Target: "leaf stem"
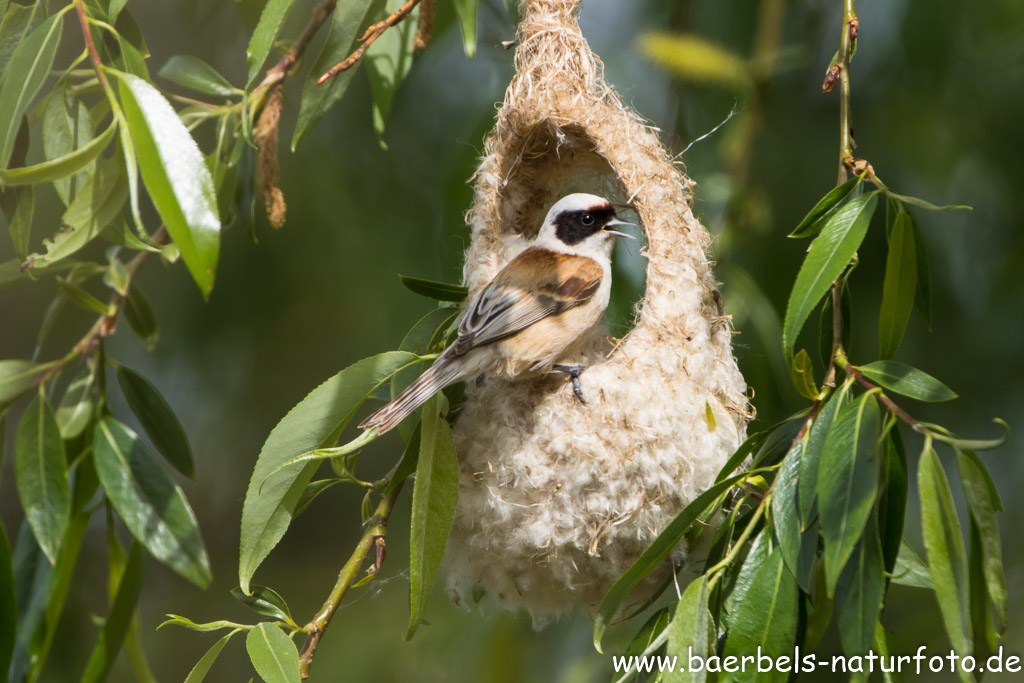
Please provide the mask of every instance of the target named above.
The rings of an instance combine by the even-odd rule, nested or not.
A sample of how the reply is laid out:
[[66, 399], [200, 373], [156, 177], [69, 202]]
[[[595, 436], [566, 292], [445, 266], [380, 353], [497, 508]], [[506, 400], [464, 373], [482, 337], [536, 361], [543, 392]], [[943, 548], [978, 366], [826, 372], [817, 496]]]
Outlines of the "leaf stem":
[[341, 72], [352, 68], [359, 60], [370, 46], [388, 29], [398, 24], [407, 17], [421, 0], [407, 0], [399, 9], [383, 20], [369, 27], [360, 39], [361, 45], [346, 58], [332, 67], [317, 79], [317, 85], [323, 84]]
[[851, 91], [849, 69], [852, 56], [855, 49], [858, 26], [858, 22], [854, 9], [854, 0], [843, 0], [844, 5], [842, 27], [837, 66], [839, 71], [840, 89], [840, 129], [839, 164], [837, 184], [841, 184], [847, 180], [847, 167], [853, 158], [852, 119], [851, 104]]
[[83, 0], [75, 0], [75, 4], [84, 41], [99, 81], [108, 97], [113, 103], [114, 99], [113, 91], [103, 70], [103, 66], [89, 27], [90, 20], [86, 12], [84, 5]]
[[727, 566], [736, 559], [736, 557], [747, 541], [752, 534], [758, 522], [763, 515], [771, 498], [771, 491], [769, 491], [760, 502], [749, 522], [744, 530], [725, 557], [717, 563], [703, 572], [704, 575], [709, 575], [715, 573], [708, 585], [708, 591], [710, 592], [721, 575], [719, 570]]
[[307, 637], [300, 652], [300, 674], [303, 679], [309, 678], [311, 665], [315, 652], [326, 629], [345, 595], [355, 582], [360, 569], [371, 551], [375, 551], [376, 555], [369, 571], [373, 573], [378, 572], [383, 561], [388, 520], [402, 487], [401, 483], [392, 490], [384, 494], [353, 552], [340, 571], [337, 581], [326, 601], [311, 621], [304, 627]]
[[863, 386], [870, 391], [877, 391], [877, 398], [886, 408], [905, 422], [913, 429], [920, 433], [928, 433], [928, 429], [889, 398], [880, 387], [869, 380], [849, 361], [844, 352], [840, 351], [834, 358], [836, 365], [853, 377]]

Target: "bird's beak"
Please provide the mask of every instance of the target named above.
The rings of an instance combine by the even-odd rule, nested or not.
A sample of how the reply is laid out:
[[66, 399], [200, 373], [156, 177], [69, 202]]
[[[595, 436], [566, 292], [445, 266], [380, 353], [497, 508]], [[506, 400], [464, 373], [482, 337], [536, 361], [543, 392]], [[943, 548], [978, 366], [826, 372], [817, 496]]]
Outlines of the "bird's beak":
[[609, 222], [605, 224], [604, 231], [608, 234], [621, 237], [625, 237], [631, 239], [636, 239], [633, 235], [619, 231], [609, 229], [610, 227], [618, 225], [627, 225], [632, 226], [635, 224], [617, 218], [613, 218]]

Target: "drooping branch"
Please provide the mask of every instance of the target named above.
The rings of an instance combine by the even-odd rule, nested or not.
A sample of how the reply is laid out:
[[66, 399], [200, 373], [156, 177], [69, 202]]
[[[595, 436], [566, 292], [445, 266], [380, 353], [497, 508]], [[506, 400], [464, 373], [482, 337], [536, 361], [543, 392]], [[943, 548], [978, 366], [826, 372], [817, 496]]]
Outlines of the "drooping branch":
[[361, 44], [355, 51], [343, 60], [332, 67], [317, 79], [317, 84], [321, 85], [343, 71], [350, 69], [356, 64], [370, 46], [388, 29], [403, 21], [422, 0], [406, 0], [408, 1], [392, 14], [381, 21], [369, 27], [359, 40]]
[[267, 88], [283, 80], [290, 71], [299, 61], [313, 38], [336, 7], [337, 0], [325, 0], [315, 8], [309, 21], [298, 38], [287, 52], [274, 66], [267, 70], [265, 77], [258, 87]]

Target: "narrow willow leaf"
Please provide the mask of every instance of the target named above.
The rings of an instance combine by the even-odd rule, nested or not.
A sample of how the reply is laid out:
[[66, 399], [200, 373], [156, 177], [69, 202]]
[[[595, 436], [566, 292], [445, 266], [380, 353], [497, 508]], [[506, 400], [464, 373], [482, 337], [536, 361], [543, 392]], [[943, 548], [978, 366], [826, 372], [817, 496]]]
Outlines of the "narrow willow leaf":
[[446, 421], [439, 416], [440, 397], [435, 394], [425, 405], [422, 413], [420, 446], [412, 504], [410, 539], [410, 619], [404, 636], [406, 640], [412, 637], [422, 620], [435, 583], [454, 518], [458, 494], [458, 464], [453, 437]]
[[117, 592], [101, 631], [99, 639], [91, 654], [81, 679], [82, 683], [97, 683], [107, 678], [123, 643], [136, 608], [143, 581], [144, 557], [141, 545], [135, 541], [132, 545]]
[[968, 578], [966, 554], [960, 526], [946, 475], [934, 450], [929, 443], [921, 455], [918, 474], [918, 483], [920, 496], [923, 534], [931, 577], [947, 634], [954, 649], [961, 653], [970, 653], [973, 648], [973, 638], [968, 603]]
[[254, 627], [225, 620], [219, 620], [211, 622], [201, 623], [197, 623], [185, 617], [173, 614], [167, 614], [168, 619], [161, 623], [157, 628], [159, 629], [169, 625], [178, 626], [190, 630], [200, 632], [211, 632], [226, 629], [237, 629], [248, 630]]
[[914, 241], [916, 249], [917, 277], [917, 285], [915, 299], [915, 306], [924, 318], [928, 331], [932, 332], [932, 302], [929, 258], [923, 236], [913, 215], [908, 210], [907, 214], [914, 234]]
[[338, 74], [322, 85], [317, 85], [317, 79], [334, 65], [344, 59], [353, 51], [357, 40], [363, 33], [368, 24], [381, 14], [384, 0], [339, 0], [334, 10], [327, 38], [321, 51], [310, 69], [303, 86], [298, 119], [291, 143], [293, 152], [299, 142], [342, 97], [359, 65]]
[[929, 569], [914, 549], [903, 539], [891, 576], [892, 583], [912, 587], [925, 588], [930, 590], [934, 588]]
[[[724, 611], [719, 615], [724, 629], [728, 630], [734, 622], [735, 615], [743, 601], [759, 569], [768, 559], [772, 551], [772, 537], [770, 532], [763, 529], [753, 538], [740, 567], [731, 584], [729, 592], [724, 604]], [[751, 519], [747, 516], [740, 527], [745, 527]]]
[[80, 435], [85, 429], [93, 415], [96, 398], [96, 374], [92, 367], [87, 367], [73, 380], [66, 390], [55, 413], [55, 417], [62, 439], [72, 439]]
[[884, 359], [889, 359], [895, 354], [903, 338], [906, 326], [915, 300], [917, 281], [916, 247], [914, 241], [914, 232], [906, 213], [899, 213], [895, 219], [892, 232], [890, 236], [879, 321], [879, 336], [880, 356]]
[[15, 581], [11, 549], [3, 525], [0, 523], [0, 678], [6, 676], [11, 662], [16, 640], [18, 613], [15, 589]]
[[475, 56], [477, 40], [477, 12], [479, 0], [454, 0], [455, 13], [458, 21], [463, 40], [464, 54], [471, 59]]
[[119, 74], [120, 94], [129, 130], [136, 149], [137, 158], [143, 181], [158, 212], [189, 270], [204, 296], [208, 297], [213, 285], [219, 250], [220, 224], [213, 182], [199, 149], [175, 111], [163, 96], [145, 80], [129, 74]]
[[468, 297], [468, 288], [464, 286], [412, 277], [399, 275], [399, 279], [406, 288], [415, 293], [425, 297], [439, 301], [456, 302], [463, 302]]
[[248, 45], [246, 52], [246, 59], [248, 66], [248, 86], [252, 85], [261, 71], [274, 43], [295, 0], [267, 0], [259, 20]]
[[125, 366], [118, 366], [117, 371], [118, 382], [130, 407], [140, 422], [156, 448], [175, 469], [192, 479], [196, 476], [193, 455], [185, 432], [170, 406], [156, 388], [148, 380]]
[[27, 258], [31, 235], [31, 231], [35, 204], [35, 188], [29, 187], [17, 191], [14, 209], [8, 221], [8, 232], [18, 258], [22, 261]]
[[118, 18], [120, 13], [127, 4], [128, 0], [110, 0], [107, 12], [110, 21], [115, 22]]
[[[667, 653], [682, 658], [698, 657], [702, 660], [715, 653], [715, 643], [717, 635], [716, 625], [708, 608], [708, 594], [705, 576], [700, 576], [691, 582], [680, 599], [668, 628], [668, 644]], [[707, 672], [703, 669], [699, 672], [690, 672], [688, 667], [677, 667], [676, 671], [667, 672], [663, 680], [667, 683], [700, 683], [706, 680]]]
[[293, 513], [293, 518], [302, 514], [312, 503], [321, 494], [328, 489], [348, 480], [337, 478], [312, 481], [306, 486], [295, 506]]
[[647, 58], [668, 69], [675, 75], [689, 81], [729, 86], [740, 91], [748, 90], [752, 84], [749, 61], [723, 46], [691, 34], [680, 35], [661, 33], [649, 33], [641, 37], [639, 47]]
[[115, 158], [98, 164], [96, 171], [77, 194], [64, 213], [61, 219], [62, 230], [50, 240], [45, 240], [46, 255], [34, 258], [33, 269], [55, 263], [75, 253], [100, 234], [106, 226], [118, 216], [128, 196], [128, 185]]
[[61, 295], [67, 300], [85, 311], [102, 315], [108, 312], [107, 305], [80, 287], [63, 279], [58, 276], [57, 281]]
[[742, 473], [718, 482], [691, 501], [665, 528], [639, 557], [615, 582], [602, 599], [594, 620], [594, 646], [601, 653], [601, 641], [604, 634], [619, 608], [636, 585], [659, 566], [670, 554], [693, 523], [724, 493], [730, 489], [739, 481], [747, 477], [749, 473]]
[[997, 616], [996, 629], [1001, 635], [1006, 630], [1009, 618], [1009, 606], [1007, 588], [1002, 559], [1001, 540], [996, 515], [1002, 508], [995, 486], [977, 455], [970, 450], [956, 450], [959, 473], [977, 535], [987, 595], [991, 598]]
[[888, 574], [893, 572], [903, 540], [904, 525], [909, 479], [906, 452], [897, 427], [889, 431], [884, 443], [884, 458], [885, 480], [882, 498], [879, 505], [879, 526], [885, 570]]
[[159, 335], [156, 319], [151, 307], [137, 284], [129, 289], [123, 312], [132, 330], [148, 350], [155, 348]]
[[105, 149], [113, 138], [116, 131], [116, 124], [111, 124], [105, 131], [81, 147], [76, 149], [64, 156], [27, 167], [4, 170], [0, 170], [0, 185], [15, 186], [54, 181], [77, 173], [92, 164]]
[[[765, 655], [776, 657], [792, 653], [796, 635], [798, 616], [798, 587], [785, 566], [780, 549], [776, 548], [758, 569], [746, 594], [735, 614], [732, 627], [728, 631], [724, 648], [724, 657], [748, 655], [760, 649]], [[736, 673], [731, 680], [737, 681], [786, 681], [790, 674], [774, 670], [768, 673], [758, 673], [756, 669], [747, 668], [745, 673]]]
[[240, 632], [241, 629], [235, 629], [217, 640], [196, 664], [192, 669], [185, 680], [185, 683], [202, 683], [219, 656], [220, 653], [234, 635]]
[[805, 349], [801, 349], [794, 358], [791, 367], [791, 371], [794, 384], [801, 395], [805, 397], [813, 400], [817, 398], [819, 394], [815, 381], [813, 371], [813, 366], [809, 355]]
[[229, 81], [211, 66], [199, 58], [188, 55], [178, 55], [170, 58], [157, 75], [181, 86], [206, 94], [217, 97], [231, 97], [241, 95], [243, 91], [231, 85]]
[[865, 527], [878, 491], [879, 481], [878, 445], [880, 431], [880, 413], [874, 393], [867, 393], [856, 401], [843, 406], [825, 440], [820, 461], [818, 484], [818, 496], [821, 527], [825, 550], [824, 554], [826, 574], [830, 594]]
[[877, 194], [871, 193], [853, 197], [830, 217], [820, 233], [813, 241], [798, 274], [788, 302], [783, 328], [783, 351], [788, 361], [792, 361], [796, 339], [813, 309], [829, 289], [832, 283], [844, 270], [863, 240], [877, 203]]
[[881, 610], [885, 585], [885, 575], [879, 537], [873, 521], [860, 540], [840, 576], [835, 596], [835, 602], [840, 638], [844, 653], [849, 656], [866, 655], [874, 644], [875, 626]]
[[22, 118], [42, 86], [53, 64], [63, 27], [63, 12], [58, 12], [47, 19], [29, 33], [15, 50], [6, 68], [0, 92], [0, 169], [6, 169], [11, 159]]
[[410, 476], [417, 470], [420, 447], [421, 427], [420, 422], [417, 422], [406, 445], [401, 458], [385, 488], [384, 493], [390, 492], [405, 481]]
[[234, 598], [253, 611], [259, 614], [294, 625], [295, 623], [291, 616], [286, 602], [277, 592], [267, 586], [251, 585], [251, 594], [246, 594], [237, 587], [231, 589], [231, 593]]
[[990, 598], [986, 583], [982, 545], [978, 528], [972, 516], [969, 523], [968, 568], [969, 607], [975, 648], [973, 654], [980, 661], [987, 659], [999, 645], [1000, 636], [993, 622]]
[[[667, 605], [653, 614], [636, 634], [624, 653], [625, 657], [634, 656], [641, 656], [657, 652], [664, 646], [668, 636], [667, 630], [672, 614]], [[638, 675], [638, 671], [632, 670], [613, 678], [612, 683], [625, 683], [635, 680]]]
[[974, 210], [969, 205], [937, 205], [922, 199], [915, 197], [897, 194], [898, 193], [888, 192], [888, 196], [893, 199], [929, 210], [936, 211], [965, 210]]
[[126, 221], [122, 219], [111, 222], [101, 233], [103, 238], [114, 244], [136, 251], [148, 251], [154, 253], [159, 253], [162, 251], [161, 247], [142, 240], [130, 229]]
[[806, 530], [814, 519], [815, 505], [817, 495], [821, 454], [824, 446], [827, 434], [831, 431], [834, 422], [845, 397], [845, 392], [837, 392], [821, 407], [805, 437], [806, 442], [802, 450], [799, 478], [798, 498], [802, 531]]
[[32, 32], [46, 16], [46, 7], [36, 2], [29, 5], [14, 3], [6, 6], [0, 26], [0, 84], [4, 81], [6, 70], [15, 51], [24, 38]]
[[787, 567], [805, 592], [809, 592], [814, 560], [817, 548], [817, 529], [812, 525], [808, 529], [806, 534], [801, 533], [801, 525], [798, 500], [799, 478], [803, 448], [808, 440], [802, 440], [791, 449], [781, 464], [774, 484], [771, 504], [773, 527]]
[[318, 466], [316, 462], [270, 474], [297, 454], [327, 446], [335, 442], [363, 402], [399, 370], [420, 360], [417, 355], [401, 352], [391, 352], [368, 358], [350, 366], [322, 384], [291, 410], [275, 427], [263, 445], [251, 478], [243, 506], [239, 566], [239, 585], [244, 592], [249, 592], [249, 582], [258, 567], [286, 532], [302, 494]]
[[856, 191], [862, 180], [862, 176], [855, 176], [829, 191], [811, 210], [788, 236], [792, 238], [809, 237], [819, 233], [833, 213]]
[[40, 394], [27, 407], [20, 420], [15, 441], [14, 458], [17, 490], [27, 520], [37, 541], [52, 565], [56, 564], [58, 552], [70, 519], [70, 493], [64, 446], [56, 420], [45, 398]]
[[771, 444], [773, 439], [782, 428], [787, 426], [794, 419], [800, 416], [798, 415], [777, 423], [765, 429], [750, 435], [729, 458], [720, 470], [714, 483], [717, 484], [729, 477], [738, 467], [746, 461], [750, 454]]
[[265, 683], [300, 683], [298, 654], [295, 645], [281, 629], [265, 621], [249, 631], [246, 638], [246, 648], [253, 666]]
[[99, 421], [94, 429], [93, 454], [97, 475], [110, 502], [133, 535], [159, 560], [199, 587], [206, 588], [211, 580], [209, 562], [195, 516], [182, 491], [157, 461], [155, 457], [133, 431], [113, 418], [107, 417]]
[[[366, 67], [373, 95], [373, 122], [378, 141], [382, 148], [387, 149], [384, 139], [385, 123], [389, 113], [395, 92], [411, 68], [417, 27], [418, 10], [414, 10], [414, 14], [386, 32], [372, 44], [362, 59]], [[386, 0], [385, 11], [389, 14], [395, 12], [405, 4], [405, 0]]]
[[0, 408], [5, 406], [33, 386], [35, 379], [49, 366], [37, 364], [27, 360], [0, 360]]
[[930, 375], [905, 364], [895, 361], [877, 361], [857, 368], [864, 376], [884, 387], [902, 395], [921, 401], [932, 402], [940, 402], [956, 399], [957, 395], [944, 384]]

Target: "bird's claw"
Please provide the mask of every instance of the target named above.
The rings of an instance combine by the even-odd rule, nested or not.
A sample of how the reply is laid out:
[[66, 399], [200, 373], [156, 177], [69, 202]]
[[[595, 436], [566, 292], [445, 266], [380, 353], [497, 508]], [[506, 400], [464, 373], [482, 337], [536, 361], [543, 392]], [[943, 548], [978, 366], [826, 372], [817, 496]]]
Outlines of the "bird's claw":
[[571, 379], [573, 391], [574, 395], [581, 404], [586, 405], [587, 403], [583, 396], [580, 379], [580, 374], [588, 367], [581, 365], [553, 365], [552, 369], [568, 374]]

